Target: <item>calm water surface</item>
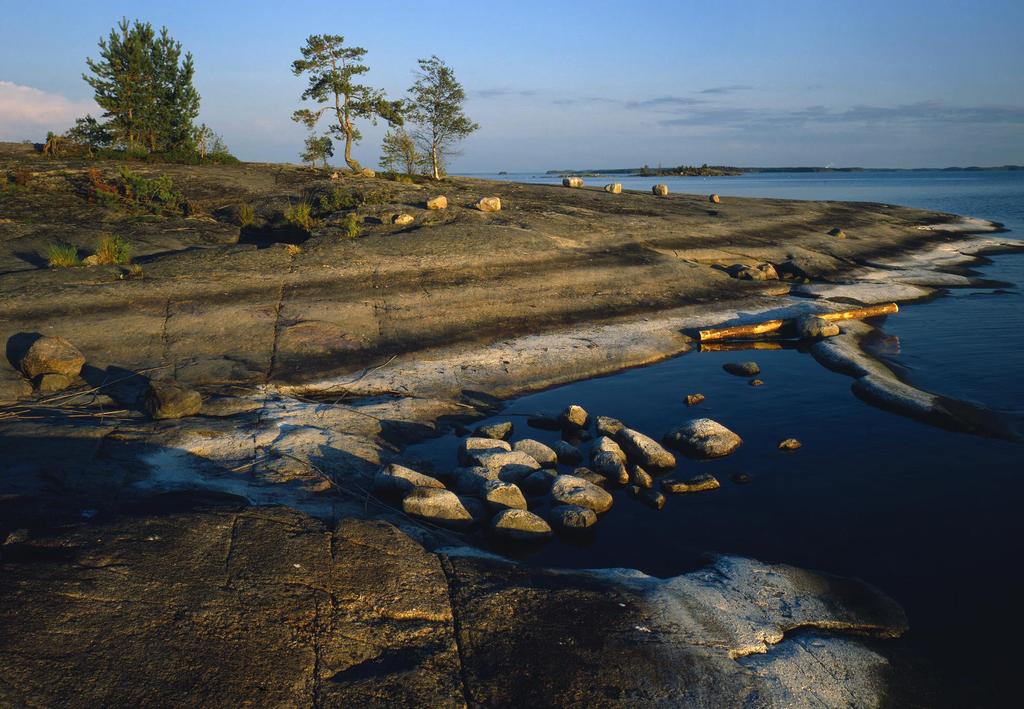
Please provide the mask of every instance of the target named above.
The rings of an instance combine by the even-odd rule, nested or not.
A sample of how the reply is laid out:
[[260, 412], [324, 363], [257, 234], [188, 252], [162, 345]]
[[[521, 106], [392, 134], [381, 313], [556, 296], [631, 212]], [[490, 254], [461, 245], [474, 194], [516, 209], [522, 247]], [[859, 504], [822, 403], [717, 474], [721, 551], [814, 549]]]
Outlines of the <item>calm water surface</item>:
[[[804, 352], [786, 350], [735, 354], [691, 353], [660, 363], [511, 400], [497, 420], [515, 420], [515, 436], [551, 441], [556, 434], [527, 428], [523, 414], [558, 410], [577, 402], [593, 414], [611, 415], [657, 438], [672, 424], [697, 416], [711, 416], [741, 434], [745, 444], [732, 456], [711, 462], [682, 461], [677, 473], [687, 476], [708, 472], [722, 480], [720, 491], [672, 497], [659, 513], [617, 490], [615, 504], [587, 543], [552, 542], [525, 557], [530, 563], [577, 567], [632, 567], [663, 577], [696, 568], [707, 551], [731, 553], [859, 577], [882, 588], [908, 610], [911, 630], [903, 641], [885, 644], [909, 684], [906, 698], [924, 706], [1005, 706], [1017, 692], [1015, 651], [1023, 629], [1024, 571], [1020, 562], [1024, 529], [1024, 448], [1019, 444], [941, 430], [868, 406], [851, 395], [849, 378], [824, 369]], [[1024, 256], [996, 256], [976, 270], [984, 277], [1013, 284], [1003, 288], [947, 290], [938, 300], [905, 306], [882, 326], [889, 339], [886, 357], [907, 380], [928, 390], [1014, 413], [1024, 413], [1024, 296]], [[1024, 173], [863, 173], [852, 174], [780, 174], [719, 178], [664, 178], [674, 192], [812, 199], [880, 201], [964, 214], [1003, 222], [1015, 236], [1024, 233]], [[410, 448], [408, 453], [440, 467], [454, 465], [457, 439], [451, 435]], [[725, 361], [751, 358], [759, 361], [765, 386], [756, 388], [720, 369]], [[776, 441], [790, 435], [803, 441], [803, 448], [790, 454], [776, 450]], [[627, 188], [648, 189], [653, 178], [615, 178]], [[690, 392], [703, 392], [706, 403], [689, 409], [682, 398]], [[557, 182], [549, 176], [487, 176], [498, 179]], [[750, 484], [733, 484], [730, 477], [741, 472], [751, 476]], [[613, 181], [588, 177], [590, 185]]]

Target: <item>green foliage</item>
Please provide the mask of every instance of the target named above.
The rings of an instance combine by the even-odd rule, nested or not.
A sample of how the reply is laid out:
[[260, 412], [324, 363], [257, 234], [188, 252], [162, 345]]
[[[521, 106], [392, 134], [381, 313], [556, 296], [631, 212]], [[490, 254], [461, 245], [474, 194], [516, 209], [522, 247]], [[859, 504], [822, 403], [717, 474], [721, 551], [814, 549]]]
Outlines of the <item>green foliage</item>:
[[342, 238], [349, 239], [354, 239], [359, 237], [361, 233], [361, 226], [359, 217], [353, 212], [346, 214], [340, 225], [340, 234]]
[[435, 179], [441, 179], [447, 161], [456, 154], [453, 146], [479, 128], [478, 124], [474, 123], [464, 114], [462, 106], [465, 100], [465, 92], [461, 84], [456, 80], [452, 69], [436, 56], [418, 61], [420, 69], [417, 80], [409, 90], [411, 98], [408, 111], [408, 119], [415, 125], [413, 135], [430, 168], [430, 172]]
[[153, 178], [146, 178], [136, 174], [127, 167], [122, 167], [120, 175], [120, 180], [123, 196], [128, 200], [146, 208], [155, 213], [166, 212], [186, 212], [188, 208], [188, 202], [184, 197], [175, 187], [170, 177], [163, 175]]
[[395, 171], [401, 171], [408, 175], [415, 174], [417, 166], [423, 158], [419, 153], [414, 139], [403, 127], [397, 127], [387, 131], [383, 139], [379, 163], [383, 169]]
[[42, 255], [47, 259], [48, 266], [51, 268], [63, 268], [76, 267], [81, 265], [81, 261], [79, 257], [77, 248], [70, 244], [63, 242], [50, 245]]
[[142, 279], [144, 275], [143, 267], [138, 264], [130, 264], [126, 270], [121, 275], [122, 278], [135, 280], [136, 279]]
[[97, 258], [97, 263], [102, 264], [128, 265], [131, 261], [132, 248], [129, 242], [121, 236], [116, 236], [108, 234], [103, 234], [100, 238], [95, 254]]
[[284, 213], [285, 220], [291, 225], [307, 232], [311, 231], [313, 224], [312, 210], [309, 202], [305, 201], [301, 201], [289, 207]]
[[241, 228], [246, 228], [255, 224], [256, 218], [255, 208], [250, 204], [244, 203], [238, 206], [237, 215], [238, 223]]
[[98, 151], [110, 148], [114, 142], [114, 138], [108, 126], [99, 122], [88, 113], [85, 117], [77, 118], [75, 124], [64, 136], [67, 141], [90, 155], [94, 154]]
[[305, 148], [300, 157], [303, 162], [309, 162], [311, 167], [315, 167], [316, 161], [322, 161], [323, 167], [328, 167], [328, 158], [333, 156], [334, 152], [332, 139], [329, 135], [320, 136], [310, 135], [305, 141]]
[[362, 62], [367, 50], [360, 47], [345, 47], [343, 35], [310, 35], [301, 50], [302, 57], [291, 64], [295, 76], [307, 75], [308, 85], [300, 98], [321, 105], [316, 110], [302, 109], [293, 112], [293, 120], [302, 123], [312, 131], [325, 111], [333, 111], [337, 122], [329, 127], [330, 132], [345, 142], [344, 159], [352, 171], [362, 171], [362, 166], [351, 155], [352, 146], [362, 138], [354, 122], [362, 118], [376, 124], [378, 117], [394, 125], [401, 125], [403, 104], [387, 100], [383, 91], [356, 82], [357, 78], [370, 69]]
[[195, 147], [193, 121], [198, 115], [200, 98], [192, 83], [195, 70], [192, 56], [189, 52], [182, 57], [181, 44], [172, 39], [165, 27], [158, 34], [150, 24], [136, 20], [132, 25], [125, 17], [99, 44], [100, 60], [86, 59], [90, 74], [83, 74], [84, 80], [94, 89], [95, 99], [109, 121], [106, 125], [118, 147], [155, 153], [161, 153]]

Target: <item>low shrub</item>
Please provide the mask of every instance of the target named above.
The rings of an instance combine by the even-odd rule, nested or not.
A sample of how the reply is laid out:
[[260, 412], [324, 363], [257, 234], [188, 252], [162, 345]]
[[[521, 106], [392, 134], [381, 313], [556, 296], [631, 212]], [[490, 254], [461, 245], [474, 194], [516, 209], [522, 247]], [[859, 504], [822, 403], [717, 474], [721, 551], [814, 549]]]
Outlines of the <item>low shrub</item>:
[[358, 207], [362, 201], [360, 195], [356, 192], [336, 187], [320, 186], [307, 191], [304, 199], [314, 207], [317, 215], [322, 216], [336, 212]]
[[291, 225], [307, 232], [311, 231], [313, 224], [312, 210], [309, 202], [302, 201], [288, 208], [284, 213], [284, 219]]
[[254, 207], [250, 204], [244, 203], [237, 208], [237, 217], [238, 223], [241, 228], [245, 228], [254, 225], [256, 220], [256, 215]]
[[131, 255], [132, 249], [130, 244], [124, 237], [107, 234], [102, 234], [95, 253], [98, 264], [105, 264], [128, 265], [131, 261]]
[[129, 279], [142, 279], [144, 275], [142, 266], [138, 264], [131, 264], [122, 274], [122, 278]]
[[138, 175], [128, 168], [123, 166], [120, 176], [122, 192], [125, 198], [156, 213], [169, 211], [183, 213], [189, 213], [189, 202], [175, 187], [173, 181], [169, 176], [163, 175], [153, 178], [148, 178]]
[[79, 257], [77, 248], [70, 244], [63, 242], [48, 246], [43, 256], [47, 259], [48, 266], [51, 268], [68, 268], [82, 265]]
[[361, 233], [361, 225], [358, 216], [354, 213], [347, 213], [340, 224], [340, 234], [343, 239], [354, 239], [359, 237]]

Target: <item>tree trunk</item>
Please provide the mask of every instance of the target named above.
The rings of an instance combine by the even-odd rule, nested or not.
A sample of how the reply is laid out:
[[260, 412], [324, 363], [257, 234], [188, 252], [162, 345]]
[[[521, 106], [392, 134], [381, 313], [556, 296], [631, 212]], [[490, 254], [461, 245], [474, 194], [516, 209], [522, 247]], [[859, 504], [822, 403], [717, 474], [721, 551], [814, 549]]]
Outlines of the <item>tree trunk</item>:
[[431, 153], [432, 167], [433, 179], [440, 180], [439, 166], [438, 161], [438, 152], [436, 144], [432, 146]]

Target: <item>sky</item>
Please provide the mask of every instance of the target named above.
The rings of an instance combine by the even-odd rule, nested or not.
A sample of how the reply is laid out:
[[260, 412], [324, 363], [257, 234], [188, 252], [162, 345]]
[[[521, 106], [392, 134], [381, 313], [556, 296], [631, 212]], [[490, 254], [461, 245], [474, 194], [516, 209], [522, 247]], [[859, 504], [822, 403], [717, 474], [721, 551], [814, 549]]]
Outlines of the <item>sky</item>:
[[[162, 25], [196, 57], [196, 85], [202, 97], [200, 120], [210, 125], [242, 160], [296, 162], [307, 131], [290, 119], [305, 85], [289, 68], [308, 34], [331, 33], [368, 50], [366, 81], [398, 99], [414, 81], [415, 60], [435, 54], [450, 64], [467, 91], [466, 113], [480, 125], [449, 168], [454, 173], [712, 164], [750, 166], [819, 165], [894, 167], [1024, 164], [1024, 0], [867, 0], [663, 2], [518, 0], [511, 3], [451, 2], [327, 2], [236, 0], [213, 2], [64, 2], [0, 0], [0, 140], [42, 140], [48, 130], [63, 131], [81, 114], [98, 112], [82, 76], [87, 56], [97, 57], [97, 43], [122, 16]], [[353, 154], [366, 165], [375, 165], [385, 125], [362, 125], [364, 138]]]

